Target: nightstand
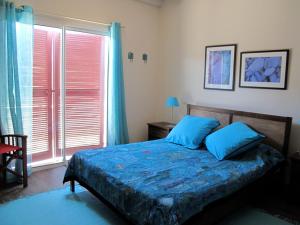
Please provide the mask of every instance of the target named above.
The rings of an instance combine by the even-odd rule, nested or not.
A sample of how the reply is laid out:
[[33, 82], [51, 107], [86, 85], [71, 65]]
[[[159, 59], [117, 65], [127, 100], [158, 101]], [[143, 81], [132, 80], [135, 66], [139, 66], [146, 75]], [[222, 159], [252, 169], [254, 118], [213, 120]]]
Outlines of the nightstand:
[[155, 122], [153, 123], [148, 123], [148, 140], [153, 140], [158, 139], [165, 138], [175, 126], [175, 124], [166, 122]]
[[295, 152], [289, 157], [290, 161], [290, 182], [289, 187], [290, 185], [289, 192], [289, 199], [295, 203], [300, 203], [300, 152]]

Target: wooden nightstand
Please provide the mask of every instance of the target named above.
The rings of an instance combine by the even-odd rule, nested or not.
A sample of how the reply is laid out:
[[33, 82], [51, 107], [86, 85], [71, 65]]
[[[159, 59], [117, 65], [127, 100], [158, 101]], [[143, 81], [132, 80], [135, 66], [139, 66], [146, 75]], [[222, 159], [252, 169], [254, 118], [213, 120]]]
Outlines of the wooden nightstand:
[[175, 126], [175, 124], [166, 122], [155, 122], [153, 123], [148, 123], [148, 140], [152, 140], [159, 139], [166, 137]]
[[295, 203], [300, 203], [300, 152], [295, 152], [289, 157], [290, 161], [290, 182], [289, 187], [290, 185], [289, 192], [289, 200]]

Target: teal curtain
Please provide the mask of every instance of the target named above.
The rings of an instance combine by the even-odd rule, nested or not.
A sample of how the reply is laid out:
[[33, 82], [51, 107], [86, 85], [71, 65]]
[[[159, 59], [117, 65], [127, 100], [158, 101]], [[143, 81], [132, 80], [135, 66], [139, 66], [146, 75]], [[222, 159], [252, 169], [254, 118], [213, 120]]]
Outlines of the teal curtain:
[[113, 22], [110, 29], [110, 39], [109, 62], [108, 89], [108, 103], [107, 116], [107, 144], [110, 145], [126, 144], [129, 141], [126, 115], [125, 96], [124, 86], [123, 71], [122, 51], [121, 36], [121, 28], [120, 23]]
[[[0, 118], [1, 134], [7, 134], [11, 133], [16, 134], [24, 134], [29, 136], [29, 142], [28, 150], [30, 153], [32, 117], [32, 84], [33, 50], [33, 11], [31, 7], [25, 6], [16, 8], [14, 3], [3, 0], [0, 0], [0, 81]], [[17, 161], [11, 163], [10, 167], [21, 171], [21, 162]], [[30, 173], [31, 156], [29, 153], [28, 158], [28, 172]]]

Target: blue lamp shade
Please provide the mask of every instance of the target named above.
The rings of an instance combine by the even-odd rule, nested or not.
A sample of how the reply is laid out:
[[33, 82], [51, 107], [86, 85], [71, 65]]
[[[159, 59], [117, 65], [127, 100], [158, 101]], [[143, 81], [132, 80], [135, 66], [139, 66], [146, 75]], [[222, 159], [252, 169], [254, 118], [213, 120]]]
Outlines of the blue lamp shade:
[[168, 107], [178, 107], [179, 105], [178, 99], [176, 97], [170, 96], [169, 96], [166, 101], [165, 106]]

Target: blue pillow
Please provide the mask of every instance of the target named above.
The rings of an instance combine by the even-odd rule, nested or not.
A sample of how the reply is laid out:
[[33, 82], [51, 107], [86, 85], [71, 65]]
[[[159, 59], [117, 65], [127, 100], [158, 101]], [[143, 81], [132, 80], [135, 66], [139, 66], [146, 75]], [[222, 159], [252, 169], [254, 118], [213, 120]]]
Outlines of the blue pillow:
[[206, 118], [194, 116], [187, 115], [183, 117], [183, 118], [172, 130], [169, 134], [166, 139], [169, 142], [181, 145], [188, 148], [193, 149], [197, 149], [206, 136], [214, 129], [220, 125], [219, 121], [213, 118]]
[[262, 142], [265, 136], [256, 132], [250, 128], [244, 123], [240, 122], [235, 122], [207, 136], [205, 142], [208, 151], [211, 153], [219, 160], [227, 159], [231, 157], [235, 156], [252, 148]]

